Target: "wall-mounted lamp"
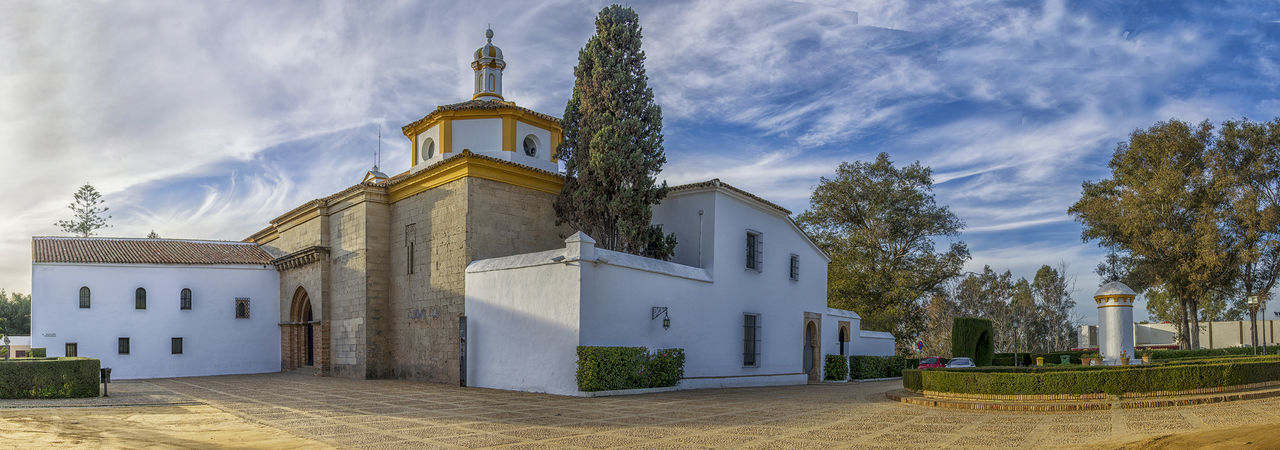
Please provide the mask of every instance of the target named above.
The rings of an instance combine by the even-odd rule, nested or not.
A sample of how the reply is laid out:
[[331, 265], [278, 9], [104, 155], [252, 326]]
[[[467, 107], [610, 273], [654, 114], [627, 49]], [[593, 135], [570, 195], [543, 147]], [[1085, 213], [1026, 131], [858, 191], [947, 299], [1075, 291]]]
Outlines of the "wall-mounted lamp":
[[655, 307], [657, 306], [651, 308], [651, 320], [656, 320], [659, 316], [663, 317], [662, 325], [664, 329], [669, 329], [670, 325], [670, 320], [667, 307]]
[[560, 262], [564, 260], [566, 258], [563, 256], [555, 256], [557, 257], [553, 257], [552, 260], [554, 262]]

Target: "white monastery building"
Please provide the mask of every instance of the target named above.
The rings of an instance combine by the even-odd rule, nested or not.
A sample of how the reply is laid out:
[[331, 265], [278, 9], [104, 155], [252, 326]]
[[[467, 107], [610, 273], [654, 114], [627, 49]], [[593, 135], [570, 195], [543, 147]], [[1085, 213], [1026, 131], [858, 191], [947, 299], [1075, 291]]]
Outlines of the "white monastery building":
[[679, 239], [672, 261], [664, 261], [596, 248], [591, 237], [558, 224], [551, 204], [565, 182], [553, 152], [562, 137], [559, 118], [522, 108], [502, 96], [502, 74], [507, 65], [489, 30], [486, 44], [474, 53], [475, 93], [469, 101], [443, 106], [403, 128], [413, 159], [406, 171], [390, 177], [373, 167], [357, 185], [289, 210], [243, 242], [154, 239], [34, 237], [33, 242], [33, 346], [46, 348], [49, 356], [77, 355], [100, 358], [117, 379], [309, 370], [318, 375], [357, 378], [406, 378], [502, 389], [576, 395], [577, 346], [635, 346], [685, 349], [686, 362], [680, 388], [801, 384], [822, 379], [824, 355], [892, 355], [894, 338], [887, 333], [862, 331], [857, 313], [827, 308], [827, 256], [792, 222], [790, 210], [717, 180], [672, 187], [667, 198], [653, 209], [653, 222]]
[[254, 244], [237, 242], [145, 239], [35, 237], [33, 243], [32, 346], [46, 348], [47, 356], [80, 356], [100, 359], [103, 368], [113, 368], [113, 379], [149, 378], [272, 372], [280, 370], [279, 321], [279, 274], [270, 263], [271, 257]]

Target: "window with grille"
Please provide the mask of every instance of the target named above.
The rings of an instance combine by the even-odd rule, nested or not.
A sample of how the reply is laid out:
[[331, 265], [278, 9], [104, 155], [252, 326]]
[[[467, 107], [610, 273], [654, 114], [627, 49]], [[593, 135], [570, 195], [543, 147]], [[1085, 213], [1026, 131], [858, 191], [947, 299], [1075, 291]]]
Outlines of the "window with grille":
[[744, 337], [743, 366], [750, 367], [759, 367], [760, 359], [760, 314], [744, 314]]
[[91, 293], [89, 288], [86, 286], [80, 288], [79, 293], [79, 308], [87, 309], [90, 308], [91, 298]]
[[189, 288], [185, 288], [181, 290], [180, 297], [180, 310], [192, 310], [192, 292]]
[[763, 238], [761, 233], [748, 230], [746, 234], [746, 268], [750, 270], [761, 271], [762, 267]]
[[249, 319], [249, 298], [237, 298], [235, 305], [235, 318], [240, 319]]
[[65, 343], [65, 357], [76, 357], [78, 354], [78, 347], [77, 343]]
[[406, 273], [412, 275], [415, 271], [415, 258], [416, 236], [416, 224], [410, 224], [405, 226], [405, 238], [407, 255], [406, 256]]
[[171, 340], [171, 354], [178, 355], [183, 354], [183, 337], [172, 337]]
[[135, 292], [135, 309], [142, 310], [146, 310], [146, 290], [143, 288], [137, 288]]
[[130, 338], [126, 337], [118, 338], [118, 353], [122, 355], [128, 355], [130, 352]]
[[790, 279], [793, 281], [798, 281], [799, 269], [799, 259], [798, 255], [792, 254], [790, 257]]

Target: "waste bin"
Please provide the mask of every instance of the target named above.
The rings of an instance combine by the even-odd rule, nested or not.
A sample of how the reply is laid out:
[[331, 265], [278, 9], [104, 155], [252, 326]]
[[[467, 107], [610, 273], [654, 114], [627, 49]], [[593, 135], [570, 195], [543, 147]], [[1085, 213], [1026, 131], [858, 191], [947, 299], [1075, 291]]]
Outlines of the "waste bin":
[[1044, 364], [1044, 358], [1042, 357], [1036, 357], [1036, 365], [1039, 366], [1043, 366]]
[[110, 380], [112, 369], [110, 368], [101, 368], [100, 371], [101, 380], [103, 387], [103, 396], [109, 396], [107, 387]]
[[1060, 359], [1062, 365], [1069, 365], [1070, 363], [1070, 355], [1062, 355], [1061, 354]]

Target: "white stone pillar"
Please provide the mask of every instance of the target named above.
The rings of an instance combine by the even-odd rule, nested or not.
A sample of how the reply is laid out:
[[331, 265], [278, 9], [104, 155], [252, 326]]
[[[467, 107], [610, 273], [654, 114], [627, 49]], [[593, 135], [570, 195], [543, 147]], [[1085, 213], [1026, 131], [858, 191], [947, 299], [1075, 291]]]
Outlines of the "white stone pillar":
[[1134, 338], [1133, 305], [1136, 293], [1124, 284], [1117, 281], [1108, 283], [1099, 288], [1094, 297], [1098, 310], [1099, 336], [1099, 352], [1106, 363], [1117, 364], [1122, 355], [1134, 358]]

